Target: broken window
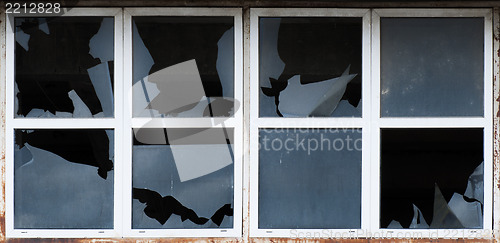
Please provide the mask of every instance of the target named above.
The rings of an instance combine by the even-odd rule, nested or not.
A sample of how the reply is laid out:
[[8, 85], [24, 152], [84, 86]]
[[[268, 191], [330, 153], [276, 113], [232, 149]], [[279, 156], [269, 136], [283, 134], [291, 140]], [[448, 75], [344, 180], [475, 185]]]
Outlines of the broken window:
[[119, 104], [115, 107], [115, 87], [122, 91], [121, 81], [115, 83], [115, 78], [122, 76], [121, 58], [117, 51], [122, 51], [121, 38], [115, 38], [122, 30], [114, 25], [121, 22], [122, 14], [120, 9], [109, 8], [92, 10], [72, 9], [59, 16], [44, 16], [39, 14], [21, 15], [10, 14], [7, 19], [7, 40], [9, 44], [7, 72], [7, 115], [7, 146], [6, 182], [9, 186], [6, 192], [9, 211], [6, 222], [6, 226], [9, 237], [25, 237], [36, 238], [41, 236], [74, 237], [79, 235], [108, 237], [116, 235], [114, 231], [117, 227], [117, 207], [120, 196], [116, 191], [116, 178], [121, 178], [121, 173], [116, 173], [116, 168], [123, 168], [122, 149], [115, 145], [115, 136], [120, 137], [123, 120], [115, 117], [122, 117], [123, 106]]
[[44, 118], [77, 118], [114, 117], [113, 81], [114, 67], [114, 17], [74, 17], [43, 18], [19, 17], [15, 18], [15, 39], [16, 43], [15, 52], [15, 117]]
[[132, 227], [136, 229], [177, 228], [232, 228], [233, 222], [233, 188], [234, 174], [233, 129], [205, 128], [196, 129], [174, 128], [143, 128], [134, 130], [133, 161], [133, 190]]
[[483, 129], [471, 129], [462, 128], [458, 129], [381, 129], [381, 228], [435, 229], [440, 228], [448, 229], [463, 228], [482, 228], [483, 224], [484, 192], [483, 172], [484, 168], [483, 145]]
[[238, 236], [241, 231], [241, 168], [243, 135], [242, 130], [242, 108], [240, 104], [242, 97], [242, 61], [237, 58], [242, 51], [241, 11], [237, 9], [204, 9], [197, 11], [170, 9], [163, 9], [160, 14], [131, 9], [126, 17], [129, 22], [126, 37], [131, 38], [129, 64], [132, 70], [128, 78], [132, 97], [130, 110], [131, 132], [130, 140], [131, 156], [131, 174], [130, 195], [131, 207], [126, 209], [131, 214], [130, 223], [132, 236], [162, 236], [166, 234], [178, 236], [184, 234], [202, 236], [220, 234]]
[[22, 129], [15, 129], [14, 167], [14, 228], [19, 229], [113, 229], [113, 193], [114, 175], [113, 171], [114, 151], [114, 131], [101, 129], [70, 129], [36, 129], [32, 130]]
[[251, 185], [250, 195], [251, 201], [251, 235], [259, 237], [294, 237], [294, 233], [302, 231], [321, 237], [322, 232], [339, 231], [362, 228], [363, 196], [362, 173], [364, 164], [363, 157], [367, 127], [362, 121], [367, 113], [362, 108], [364, 90], [368, 74], [366, 64], [368, 39], [363, 37], [368, 30], [369, 10], [326, 10], [314, 9], [297, 11], [293, 9], [253, 9], [251, 16], [251, 49], [253, 54], [250, 62], [259, 64], [251, 67], [250, 131]]
[[322, 17], [300, 17], [260, 17], [259, 22], [259, 49], [260, 117], [361, 117], [361, 84], [362, 76], [361, 72], [362, 64], [362, 18]]
[[234, 108], [239, 105], [234, 100], [234, 18], [229, 16], [221, 17], [203, 17], [133, 16], [133, 28], [133, 117], [228, 117], [234, 115]]
[[491, 174], [492, 119], [491, 72], [491, 62], [487, 50], [491, 50], [488, 19], [492, 17], [490, 11], [462, 11], [459, 18], [454, 11], [410, 11], [406, 17], [401, 10], [381, 10], [374, 16], [379, 25], [375, 26], [374, 33], [379, 34], [375, 53], [380, 53], [380, 61], [374, 68], [380, 71], [380, 90], [375, 90], [380, 96], [380, 106], [375, 108], [378, 123], [375, 134], [380, 136], [380, 178], [380, 209], [379, 228], [386, 229], [487, 229], [491, 227], [490, 187], [487, 183]]

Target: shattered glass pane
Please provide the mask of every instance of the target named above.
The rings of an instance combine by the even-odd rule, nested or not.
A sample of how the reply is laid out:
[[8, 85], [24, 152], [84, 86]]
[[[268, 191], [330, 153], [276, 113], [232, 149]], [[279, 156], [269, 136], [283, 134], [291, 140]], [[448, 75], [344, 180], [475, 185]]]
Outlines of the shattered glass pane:
[[299, 17], [274, 18], [267, 17], [259, 19], [259, 43], [260, 117], [361, 117], [362, 26], [362, 18], [321, 17], [309, 18]]
[[381, 18], [381, 117], [422, 117], [451, 116], [483, 116], [484, 72], [484, 18]]
[[361, 227], [361, 153], [362, 147], [361, 129], [295, 129], [278, 128], [274, 129], [260, 129], [259, 172], [259, 228], [274, 229], [296, 229], [300, 228], [309, 229], [353, 229]]
[[114, 17], [70, 17], [48, 18], [33, 18], [17, 17], [15, 21], [16, 30], [15, 35], [16, 44], [15, 51], [15, 117], [46, 118], [74, 118], [113, 117], [114, 113], [113, 88], [114, 47]]
[[233, 17], [133, 17], [133, 117], [231, 117], [239, 104], [234, 99], [234, 22]]
[[182, 228], [233, 228], [233, 193], [234, 180], [233, 129], [219, 128], [142, 128], [133, 130], [134, 136], [133, 154], [132, 227], [136, 229]]
[[113, 191], [114, 175], [113, 171], [114, 151], [114, 130], [62, 130], [49, 129], [27, 130], [16, 129], [15, 134], [14, 169], [14, 228], [20, 229], [113, 229]]
[[483, 129], [471, 129], [462, 128], [458, 129], [381, 129], [381, 219], [380, 223], [382, 228], [442, 229], [463, 228], [483, 228]]

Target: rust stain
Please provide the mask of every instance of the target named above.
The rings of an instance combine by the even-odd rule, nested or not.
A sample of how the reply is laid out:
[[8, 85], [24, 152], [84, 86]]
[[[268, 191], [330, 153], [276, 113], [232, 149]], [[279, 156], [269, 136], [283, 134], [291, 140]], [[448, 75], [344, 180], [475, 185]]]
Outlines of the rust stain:
[[281, 243], [295, 243], [299, 242], [330, 243], [362, 243], [360, 242], [367, 243], [420, 243], [438, 242], [441, 243], [459, 243], [464, 242], [487, 243], [494, 242], [494, 239], [476, 239], [472, 240], [468, 239], [401, 239], [403, 238], [395, 239], [301, 239], [279, 238], [251, 238], [249, 242], [256, 243], [266, 242]]
[[27, 242], [42, 243], [99, 243], [151, 243], [186, 243], [207, 243], [220, 242], [235, 243], [239, 243], [244, 242], [240, 239], [232, 238], [161, 238], [147, 239], [149, 238], [141, 239], [143, 238], [137, 239], [136, 238], [130, 239], [57, 239], [53, 238], [49, 239], [31, 238], [27, 238], [25, 239], [9, 239], [5, 242], [12, 243], [23, 243]]

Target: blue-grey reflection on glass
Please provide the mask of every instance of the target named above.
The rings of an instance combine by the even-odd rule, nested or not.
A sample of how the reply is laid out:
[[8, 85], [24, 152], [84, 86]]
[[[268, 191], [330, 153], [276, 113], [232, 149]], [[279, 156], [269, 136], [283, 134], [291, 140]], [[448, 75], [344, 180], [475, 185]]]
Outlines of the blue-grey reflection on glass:
[[234, 110], [238, 105], [234, 98], [234, 17], [155, 17], [149, 16], [147, 17], [133, 17], [133, 116], [138, 117], [228, 117], [234, 115]]
[[381, 18], [381, 116], [388, 117], [405, 117], [412, 116], [421, 117], [444, 116], [483, 116], [484, 74], [484, 23], [483, 18]]
[[276, 129], [260, 129], [259, 134], [260, 147], [259, 154], [259, 228], [272, 229], [314, 229], [332, 229], [361, 228], [361, 153], [362, 139], [361, 129], [310, 129], [278, 128]]
[[113, 117], [114, 113], [113, 87], [114, 47], [114, 17], [74, 17], [52, 18], [32, 18], [20, 17], [15, 19], [15, 38], [16, 42], [15, 53], [15, 80], [14, 84], [15, 96], [14, 109], [16, 117], [45, 118], [74, 118]]
[[[132, 225], [133, 229], [186, 228], [233, 228], [233, 194], [234, 172], [232, 146], [233, 129], [182, 129], [176, 128], [162, 129], [142, 128], [134, 130], [133, 163], [133, 180]], [[164, 139], [155, 138], [154, 134], [165, 134]]]
[[14, 228], [19, 229], [109, 229], [113, 228], [113, 192], [114, 174], [112, 170], [114, 157], [114, 130], [50, 130], [40, 129], [38, 130], [16, 130], [14, 158]]
[[362, 31], [361, 18], [340, 18], [336, 17], [308, 18], [301, 17], [297, 18], [288, 17], [284, 18], [274, 18], [267, 17], [259, 19], [259, 79], [260, 85], [259, 98], [260, 116], [265, 117], [361, 117], [361, 87]]

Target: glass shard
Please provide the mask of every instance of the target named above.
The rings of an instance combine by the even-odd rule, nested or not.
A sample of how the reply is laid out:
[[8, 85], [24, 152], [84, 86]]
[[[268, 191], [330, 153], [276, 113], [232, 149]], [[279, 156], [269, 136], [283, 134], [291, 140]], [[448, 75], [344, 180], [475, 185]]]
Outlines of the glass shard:
[[106, 117], [112, 117], [113, 115], [114, 106], [113, 97], [113, 93], [112, 82], [110, 78], [109, 67], [107, 62], [105, 62], [88, 69], [87, 71], [89, 75], [89, 77], [96, 92], [96, 94], [101, 104], [103, 116]]
[[278, 107], [284, 117], [306, 117], [310, 116], [323, 117], [329, 117], [337, 107], [345, 91], [347, 85], [356, 75], [349, 75], [349, 66], [340, 77], [323, 81], [301, 85], [299, 76], [295, 76], [290, 79], [287, 86], [280, 95], [280, 102]]
[[[409, 227], [411, 229], [424, 229], [429, 228], [429, 226], [423, 217], [421, 212], [419, 208], [413, 204], [413, 208], [414, 214], [413, 218]], [[400, 228], [403, 228], [401, 227], [403, 226], [399, 225]], [[388, 228], [392, 228], [390, 226], [390, 224]], [[394, 222], [393, 220], [392, 222]]]
[[484, 192], [484, 183], [483, 179], [484, 175], [484, 162], [482, 162], [474, 171], [469, 177], [467, 187], [464, 196], [466, 196], [472, 199], [478, 200], [481, 204], [483, 204]]
[[434, 228], [455, 229], [464, 228], [464, 227], [456, 216], [451, 210], [441, 192], [437, 184], [435, 186], [434, 209], [432, 221], [429, 228]]
[[468, 202], [464, 200], [464, 196], [454, 192], [453, 196], [449, 202], [448, 205], [451, 211], [453, 212], [464, 228], [482, 228], [483, 223], [483, 219], [482, 206], [480, 202], [476, 201]]
[[73, 112], [74, 117], [83, 117], [87, 118], [88, 117], [92, 117], [92, 114], [90, 110], [74, 90], [70, 90], [72, 91], [68, 92], [68, 97], [72, 100], [74, 109]]

